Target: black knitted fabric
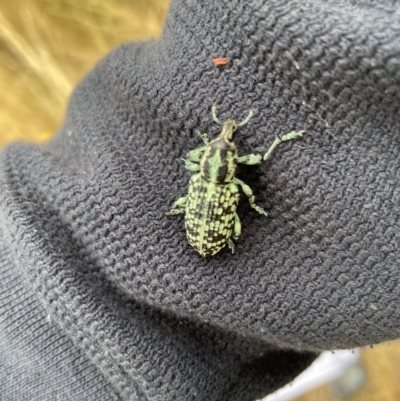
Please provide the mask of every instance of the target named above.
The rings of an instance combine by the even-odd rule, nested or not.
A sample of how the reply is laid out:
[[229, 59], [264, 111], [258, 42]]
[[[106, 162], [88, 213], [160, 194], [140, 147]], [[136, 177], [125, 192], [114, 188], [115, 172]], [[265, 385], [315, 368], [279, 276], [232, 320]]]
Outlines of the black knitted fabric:
[[[0, 398], [4, 401], [46, 400], [250, 401], [262, 397], [289, 381], [310, 364], [320, 350], [356, 347], [398, 338], [400, 331], [399, 243], [400, 232], [400, 3], [387, 0], [310, 1], [268, 0], [174, 0], [160, 40], [122, 45], [99, 63], [74, 91], [63, 128], [44, 146], [16, 142], [0, 153]], [[238, 176], [253, 188], [258, 204], [270, 212], [268, 219], [254, 212], [243, 195], [238, 211], [242, 221], [242, 233], [233, 256], [227, 248], [211, 258], [202, 258], [186, 241], [183, 218], [165, 216], [175, 200], [186, 194], [189, 176], [180, 158], [202, 144], [196, 130], [215, 136], [221, 128], [211, 120], [211, 103], [217, 102], [220, 119], [243, 119], [251, 107], [258, 109], [256, 115], [234, 135], [240, 154], [264, 153], [275, 137], [293, 130], [307, 130], [304, 138], [282, 144], [265, 164], [240, 168]], [[229, 57], [228, 65], [216, 67], [211, 63], [215, 57]]]

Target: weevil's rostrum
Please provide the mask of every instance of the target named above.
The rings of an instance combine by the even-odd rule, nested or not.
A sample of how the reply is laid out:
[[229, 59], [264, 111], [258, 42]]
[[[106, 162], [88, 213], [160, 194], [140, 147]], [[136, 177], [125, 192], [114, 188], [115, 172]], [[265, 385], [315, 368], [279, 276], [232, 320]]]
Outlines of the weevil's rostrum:
[[268, 216], [267, 212], [255, 204], [255, 199], [251, 188], [235, 176], [238, 163], [250, 165], [260, 164], [264, 160], [268, 159], [278, 144], [302, 135], [303, 131], [289, 133], [281, 138], [277, 138], [264, 156], [253, 154], [239, 157], [235, 143], [231, 140], [237, 128], [246, 125], [255, 112], [251, 109], [247, 118], [238, 124], [230, 119], [222, 124], [216, 116], [216, 105], [213, 105], [212, 114], [214, 121], [222, 125], [222, 132], [211, 142], [206, 134], [200, 134], [205, 145], [189, 152], [186, 159], [184, 159], [187, 170], [196, 173], [190, 178], [188, 194], [176, 201], [168, 215], [185, 213], [185, 225], [188, 241], [202, 256], [213, 256], [227, 245], [234, 253], [234, 244], [232, 240], [237, 240], [241, 232], [241, 223], [236, 211], [240, 197], [239, 186], [247, 196], [252, 207], [261, 214]]

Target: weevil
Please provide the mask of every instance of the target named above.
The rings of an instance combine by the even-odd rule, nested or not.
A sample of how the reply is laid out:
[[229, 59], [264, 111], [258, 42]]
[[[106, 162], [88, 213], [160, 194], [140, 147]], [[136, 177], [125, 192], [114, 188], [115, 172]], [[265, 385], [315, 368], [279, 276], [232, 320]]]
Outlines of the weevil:
[[281, 137], [277, 137], [263, 157], [258, 154], [239, 155], [232, 136], [238, 128], [245, 126], [256, 112], [252, 109], [244, 120], [237, 124], [232, 118], [222, 123], [217, 116], [217, 107], [213, 103], [212, 110], [213, 121], [222, 126], [221, 132], [215, 139], [210, 140], [207, 134], [198, 133], [204, 142], [204, 146], [200, 147], [189, 152], [184, 160], [187, 170], [195, 174], [191, 177], [187, 196], [182, 197], [175, 202], [167, 215], [185, 214], [185, 227], [188, 241], [201, 255], [205, 257], [214, 255], [227, 245], [234, 254], [234, 241], [238, 240], [241, 233], [241, 224], [237, 211], [240, 196], [239, 187], [248, 198], [251, 207], [264, 216], [268, 216], [267, 212], [255, 203], [255, 197], [251, 188], [244, 182], [236, 177], [237, 164], [256, 165], [268, 159], [276, 147], [282, 142], [302, 136], [304, 131], [293, 131]]

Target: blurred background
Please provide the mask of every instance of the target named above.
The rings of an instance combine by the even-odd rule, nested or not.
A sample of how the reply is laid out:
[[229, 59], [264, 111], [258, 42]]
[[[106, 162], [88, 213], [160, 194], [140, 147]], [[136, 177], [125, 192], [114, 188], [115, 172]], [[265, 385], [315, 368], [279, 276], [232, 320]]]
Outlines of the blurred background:
[[64, 117], [67, 100], [78, 81], [111, 49], [126, 41], [141, 40], [158, 37], [161, 33], [163, 23], [169, 4], [169, 0], [86, 0], [82, 1], [66, 0], [0, 0], [0, 147], [13, 140], [46, 141], [60, 125]]
[[[123, 42], [155, 38], [160, 35], [170, 0], [20, 0], [14, 1], [0, 0], [0, 148], [13, 140], [23, 140], [42, 142], [48, 140], [61, 124], [64, 117], [68, 99], [75, 85], [109, 50]], [[336, 375], [333, 382], [316, 381], [306, 393], [293, 399], [304, 401], [332, 401], [344, 399], [354, 401], [400, 401], [400, 341], [362, 350], [353, 357], [352, 362], [343, 368], [341, 376]], [[316, 373], [310, 372], [311, 377], [316, 376], [329, 365], [337, 362], [329, 358]], [[288, 399], [281, 396], [280, 400]]]

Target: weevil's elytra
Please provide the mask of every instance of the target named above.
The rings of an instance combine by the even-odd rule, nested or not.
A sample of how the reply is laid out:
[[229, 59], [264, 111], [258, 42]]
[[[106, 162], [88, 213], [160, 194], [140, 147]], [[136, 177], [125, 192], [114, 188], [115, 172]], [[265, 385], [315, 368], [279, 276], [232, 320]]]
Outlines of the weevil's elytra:
[[235, 214], [239, 199], [239, 191], [237, 186], [233, 183], [225, 185], [204, 185], [204, 180], [199, 174], [195, 174], [190, 180], [186, 210], [185, 225], [187, 236], [189, 243], [204, 256], [212, 256], [225, 246], [233, 231], [232, 218]]
[[279, 143], [302, 136], [303, 131], [290, 133], [276, 139], [264, 156], [251, 154], [239, 157], [236, 146], [232, 139], [234, 132], [248, 122], [254, 114], [254, 110], [250, 110], [248, 117], [238, 124], [231, 119], [221, 123], [216, 114], [216, 104], [212, 108], [213, 121], [223, 126], [221, 132], [215, 139], [210, 141], [207, 134], [199, 134], [206, 145], [189, 152], [184, 160], [187, 169], [195, 174], [191, 177], [187, 196], [178, 199], [174, 204], [168, 215], [185, 214], [185, 225], [188, 242], [203, 256], [213, 256], [227, 245], [234, 253], [234, 245], [233, 241], [239, 238], [241, 231], [241, 223], [236, 211], [240, 197], [239, 186], [248, 198], [251, 206], [259, 213], [268, 216], [267, 212], [255, 204], [255, 198], [250, 187], [235, 176], [238, 163], [250, 165], [260, 164], [263, 160], [267, 160]]

